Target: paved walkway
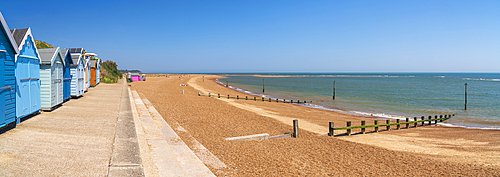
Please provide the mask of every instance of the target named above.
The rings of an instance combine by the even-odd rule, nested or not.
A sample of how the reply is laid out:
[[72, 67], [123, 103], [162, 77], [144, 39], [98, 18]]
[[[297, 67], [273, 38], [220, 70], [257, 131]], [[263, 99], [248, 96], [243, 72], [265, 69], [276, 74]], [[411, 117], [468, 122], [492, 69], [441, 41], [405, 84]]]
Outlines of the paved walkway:
[[92, 88], [79, 99], [71, 99], [62, 106], [51, 112], [44, 112], [28, 119], [17, 125], [17, 127], [0, 134], [0, 176], [135, 176], [143, 176], [143, 172], [132, 113], [130, 107], [129, 95], [125, 84], [101, 84], [96, 87]]

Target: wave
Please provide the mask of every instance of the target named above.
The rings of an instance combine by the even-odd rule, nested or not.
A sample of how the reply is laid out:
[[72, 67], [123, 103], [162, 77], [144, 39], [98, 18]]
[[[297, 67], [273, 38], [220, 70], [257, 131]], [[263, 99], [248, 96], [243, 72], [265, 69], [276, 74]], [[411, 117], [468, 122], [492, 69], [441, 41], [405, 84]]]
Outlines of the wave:
[[500, 82], [500, 79], [491, 79], [477, 78], [463, 78], [464, 80], [479, 81], [491, 81]]

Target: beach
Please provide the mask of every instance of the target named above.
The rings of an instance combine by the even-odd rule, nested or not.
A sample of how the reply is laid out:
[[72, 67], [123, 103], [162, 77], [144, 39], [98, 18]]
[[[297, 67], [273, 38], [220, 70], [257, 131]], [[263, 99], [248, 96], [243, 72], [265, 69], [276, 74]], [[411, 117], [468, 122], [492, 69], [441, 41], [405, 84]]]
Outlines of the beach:
[[[224, 87], [214, 81], [223, 76], [196, 75], [170, 75], [170, 77], [148, 77], [147, 81], [130, 83], [131, 90], [136, 90], [142, 98], [150, 101], [162, 116], [176, 131], [188, 146], [194, 146], [187, 139], [192, 136], [229, 167], [221, 169], [209, 167], [216, 176], [380, 176], [384, 175], [399, 176], [500, 176], [500, 144], [497, 139], [500, 134], [499, 130], [466, 129], [431, 125], [422, 127], [398, 130], [384, 131], [377, 133], [360, 134], [349, 136], [339, 136], [346, 132], [336, 131], [337, 137], [324, 136], [328, 131], [328, 122], [334, 122], [338, 126], [345, 126], [345, 121], [352, 121], [353, 126], [359, 125], [362, 120], [372, 123], [375, 118], [363, 117], [307, 107], [295, 104], [264, 101], [242, 100], [202, 96], [197, 94], [217, 94], [253, 98], [253, 96]], [[224, 138], [264, 133], [268, 133], [273, 136], [292, 132], [292, 122], [295, 118], [299, 121], [299, 138], [285, 138], [255, 141], [226, 141]], [[182, 126], [185, 132], [174, 128], [176, 124]], [[368, 133], [374, 129], [367, 129]], [[188, 86], [179, 86], [184, 83]], [[360, 130], [352, 130], [356, 133]]]

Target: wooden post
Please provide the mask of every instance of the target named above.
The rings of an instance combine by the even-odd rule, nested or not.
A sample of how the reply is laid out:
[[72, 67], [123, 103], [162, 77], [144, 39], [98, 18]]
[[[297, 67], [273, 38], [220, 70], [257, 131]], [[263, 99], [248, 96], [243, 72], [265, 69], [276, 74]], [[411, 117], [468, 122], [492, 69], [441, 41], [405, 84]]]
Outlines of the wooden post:
[[304, 101], [304, 104], [306, 104], [306, 101]]
[[228, 93], [228, 99], [230, 99], [230, 95]]
[[269, 98], [269, 102], [271, 102], [271, 98]]
[[245, 96], [245, 99], [248, 100], [248, 96]]
[[334, 79], [333, 86], [333, 97], [332, 97], [334, 101], [335, 99], [335, 81]]
[[421, 123], [421, 126], [424, 126], [425, 121], [424, 120], [425, 119], [424, 116], [421, 116], [421, 120], [423, 120]]
[[298, 138], [298, 132], [299, 134], [298, 130], [299, 132], [298, 125], [298, 120], [296, 119], [294, 120], [293, 121], [293, 131], [294, 129], [293, 136], [294, 138]]
[[430, 116], [428, 117], [429, 121], [428, 125], [431, 125], [432, 121], [431, 122], [432, 116]]
[[254, 97], [254, 101], [256, 101], [256, 97]]
[[237, 99], [239, 99], [239, 95], [237, 95]]
[[293, 100], [291, 100], [290, 103], [293, 103]]
[[279, 101], [279, 99], [277, 97], [276, 100], [277, 104]]
[[436, 118], [435, 123], [436, 125], [438, 122], [437, 118], [438, 120], [438, 116], [436, 114], [435, 116], [435, 120]]
[[[417, 124], [419, 123], [415, 122], [414, 125], [414, 127], [417, 127]], [[417, 121], [417, 117], [414, 117], [414, 121]]]
[[334, 126], [334, 122], [329, 122], [329, 132], [328, 136], [334, 136], [334, 128], [335, 130]]
[[441, 122], [443, 122], [443, 119], [441, 119], [442, 118], [444, 117], [441, 115], [440, 116], [440, 123]]
[[399, 122], [400, 124], [400, 119], [397, 119], [397, 124], [398, 122], [397, 129], [398, 130], [400, 130], [400, 126]]
[[406, 129], [410, 128], [409, 127], [409, 125], [408, 121], [409, 123], [409, 118], [406, 118], [406, 123], [407, 121], [406, 125]]
[[265, 86], [264, 77], [263, 80], [263, 93], [265, 93]]
[[286, 103], [286, 99], [283, 99], [283, 102]]
[[[348, 136], [351, 136], [351, 129], [347, 129], [347, 132]], [[347, 121], [347, 127], [351, 127], [351, 121]]]
[[220, 98], [220, 94], [218, 94], [218, 98]]
[[[377, 130], [379, 129], [378, 126], [376, 126], [375, 128], [374, 126], [374, 131], [376, 132], [380, 132]], [[374, 120], [374, 125], [379, 125], [378, 124], [378, 120]]]
[[297, 104], [300, 104], [300, 100], [297, 100]]
[[467, 110], [467, 83], [465, 83], [465, 101], [464, 110]]
[[[361, 128], [362, 135], [363, 134], [365, 134], [365, 128]], [[361, 126], [364, 126], [365, 125], [365, 121], [361, 121]]]
[[451, 115], [448, 115], [448, 118], [451, 118]]
[[262, 97], [262, 101], [266, 100], [264, 99], [266, 98]]
[[390, 129], [390, 120], [386, 120], [386, 125], [387, 123], [386, 130], [389, 131]]
[[198, 96], [201, 96], [201, 93], [199, 91]]

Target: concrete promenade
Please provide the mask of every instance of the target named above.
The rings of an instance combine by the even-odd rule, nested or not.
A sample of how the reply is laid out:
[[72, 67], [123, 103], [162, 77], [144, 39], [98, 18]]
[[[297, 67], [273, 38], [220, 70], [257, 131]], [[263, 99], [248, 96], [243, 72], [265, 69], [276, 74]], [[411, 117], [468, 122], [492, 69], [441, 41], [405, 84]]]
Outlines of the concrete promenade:
[[101, 84], [85, 93], [83, 97], [69, 100], [60, 107], [51, 112], [43, 112], [22, 122], [16, 128], [0, 133], [0, 176], [144, 176], [137, 138], [126, 84], [122, 81], [118, 84]]

